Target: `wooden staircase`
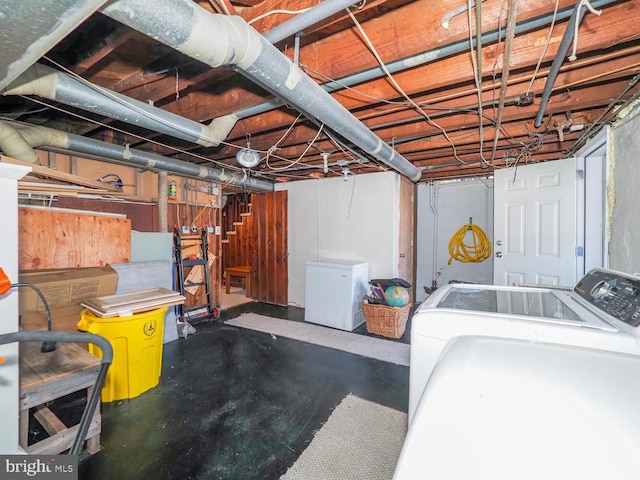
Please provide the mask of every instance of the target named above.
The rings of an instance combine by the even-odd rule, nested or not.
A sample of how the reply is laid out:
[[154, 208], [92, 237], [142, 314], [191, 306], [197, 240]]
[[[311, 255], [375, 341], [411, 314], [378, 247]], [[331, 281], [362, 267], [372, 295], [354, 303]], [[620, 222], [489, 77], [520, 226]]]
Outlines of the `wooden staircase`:
[[234, 228], [226, 230], [224, 238], [221, 240], [223, 251], [222, 250], [223, 268], [251, 265], [249, 242], [251, 238], [251, 232], [253, 227], [251, 219], [251, 203], [246, 205], [250, 211], [239, 213], [239, 221], [233, 221], [228, 224]]
[[[225, 238], [220, 241], [224, 244], [230, 244], [230, 238], [238, 235], [238, 230], [243, 230], [245, 225], [245, 218], [251, 217], [251, 211], [247, 212], [240, 213], [242, 221], [231, 222], [235, 229], [231, 230], [227, 230], [225, 233]], [[248, 207], [251, 208], [251, 204], [249, 204]]]

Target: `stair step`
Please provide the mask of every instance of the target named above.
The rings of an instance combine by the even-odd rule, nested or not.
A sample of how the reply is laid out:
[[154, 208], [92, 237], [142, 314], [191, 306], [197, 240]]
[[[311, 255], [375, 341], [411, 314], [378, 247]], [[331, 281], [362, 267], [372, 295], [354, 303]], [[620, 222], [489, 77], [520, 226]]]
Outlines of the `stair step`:
[[251, 212], [242, 212], [244, 213], [240, 213], [240, 216], [251, 216]]
[[228, 239], [224, 239], [220, 241], [222, 242], [220, 243], [224, 244], [228, 244], [230, 243]]
[[229, 235], [236, 235], [236, 231], [235, 230], [233, 231], [227, 231], [226, 234]]
[[243, 222], [233, 222], [233, 225], [243, 225]]

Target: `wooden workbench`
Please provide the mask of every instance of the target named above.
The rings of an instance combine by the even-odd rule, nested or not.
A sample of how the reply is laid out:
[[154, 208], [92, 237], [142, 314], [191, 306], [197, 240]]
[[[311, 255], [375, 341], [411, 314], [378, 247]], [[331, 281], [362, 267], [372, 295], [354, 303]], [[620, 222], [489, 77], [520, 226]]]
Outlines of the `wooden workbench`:
[[[47, 403], [72, 393], [85, 389], [88, 400], [100, 368], [100, 359], [87, 351], [86, 347], [71, 343], [58, 343], [54, 352], [40, 353], [40, 342], [21, 342], [20, 347], [20, 396], [19, 443], [28, 454], [58, 454], [70, 448], [74, 441], [79, 425], [67, 426], [47, 407]], [[100, 402], [98, 402], [86, 437], [88, 453], [96, 453], [100, 448], [100, 437], [101, 425]], [[35, 408], [34, 416], [50, 436], [32, 445], [28, 445], [29, 421], [29, 412], [30, 408]]]

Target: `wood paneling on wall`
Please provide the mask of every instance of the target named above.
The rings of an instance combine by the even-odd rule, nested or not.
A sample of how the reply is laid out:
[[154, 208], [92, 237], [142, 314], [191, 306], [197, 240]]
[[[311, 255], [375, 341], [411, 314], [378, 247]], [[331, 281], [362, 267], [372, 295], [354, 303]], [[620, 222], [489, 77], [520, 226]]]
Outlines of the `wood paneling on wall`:
[[23, 207], [19, 209], [19, 269], [24, 270], [104, 266], [110, 263], [121, 263], [130, 261], [131, 237], [131, 223], [127, 218], [80, 212], [66, 212], [56, 209], [46, 209]]
[[254, 279], [253, 287], [254, 295], [258, 301], [282, 305], [288, 305], [288, 243], [287, 239], [288, 219], [288, 191], [280, 191], [263, 194], [253, 194], [252, 201], [253, 245], [248, 248], [253, 253]]
[[250, 265], [254, 268], [251, 282], [253, 297], [258, 301], [280, 305], [288, 305], [288, 244], [287, 240], [288, 218], [288, 196], [286, 191], [257, 194], [252, 193], [250, 215], [241, 217], [243, 222], [236, 222], [234, 233], [227, 236], [229, 242], [224, 244], [223, 254], [225, 267]]

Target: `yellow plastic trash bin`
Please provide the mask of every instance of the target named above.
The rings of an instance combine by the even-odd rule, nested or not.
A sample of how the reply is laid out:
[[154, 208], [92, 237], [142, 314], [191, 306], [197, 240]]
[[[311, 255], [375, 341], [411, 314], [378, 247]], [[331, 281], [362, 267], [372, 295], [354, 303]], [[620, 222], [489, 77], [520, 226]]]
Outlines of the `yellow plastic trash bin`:
[[[134, 398], [157, 385], [161, 374], [163, 342], [164, 317], [168, 307], [164, 307], [155, 310], [125, 317], [103, 318], [97, 316], [87, 309], [82, 310], [81, 319], [77, 326], [78, 330], [101, 335], [111, 342], [114, 351], [113, 362], [109, 368], [101, 394], [102, 402], [109, 402], [122, 399]], [[89, 343], [89, 352], [101, 358], [101, 350], [96, 346]]]

